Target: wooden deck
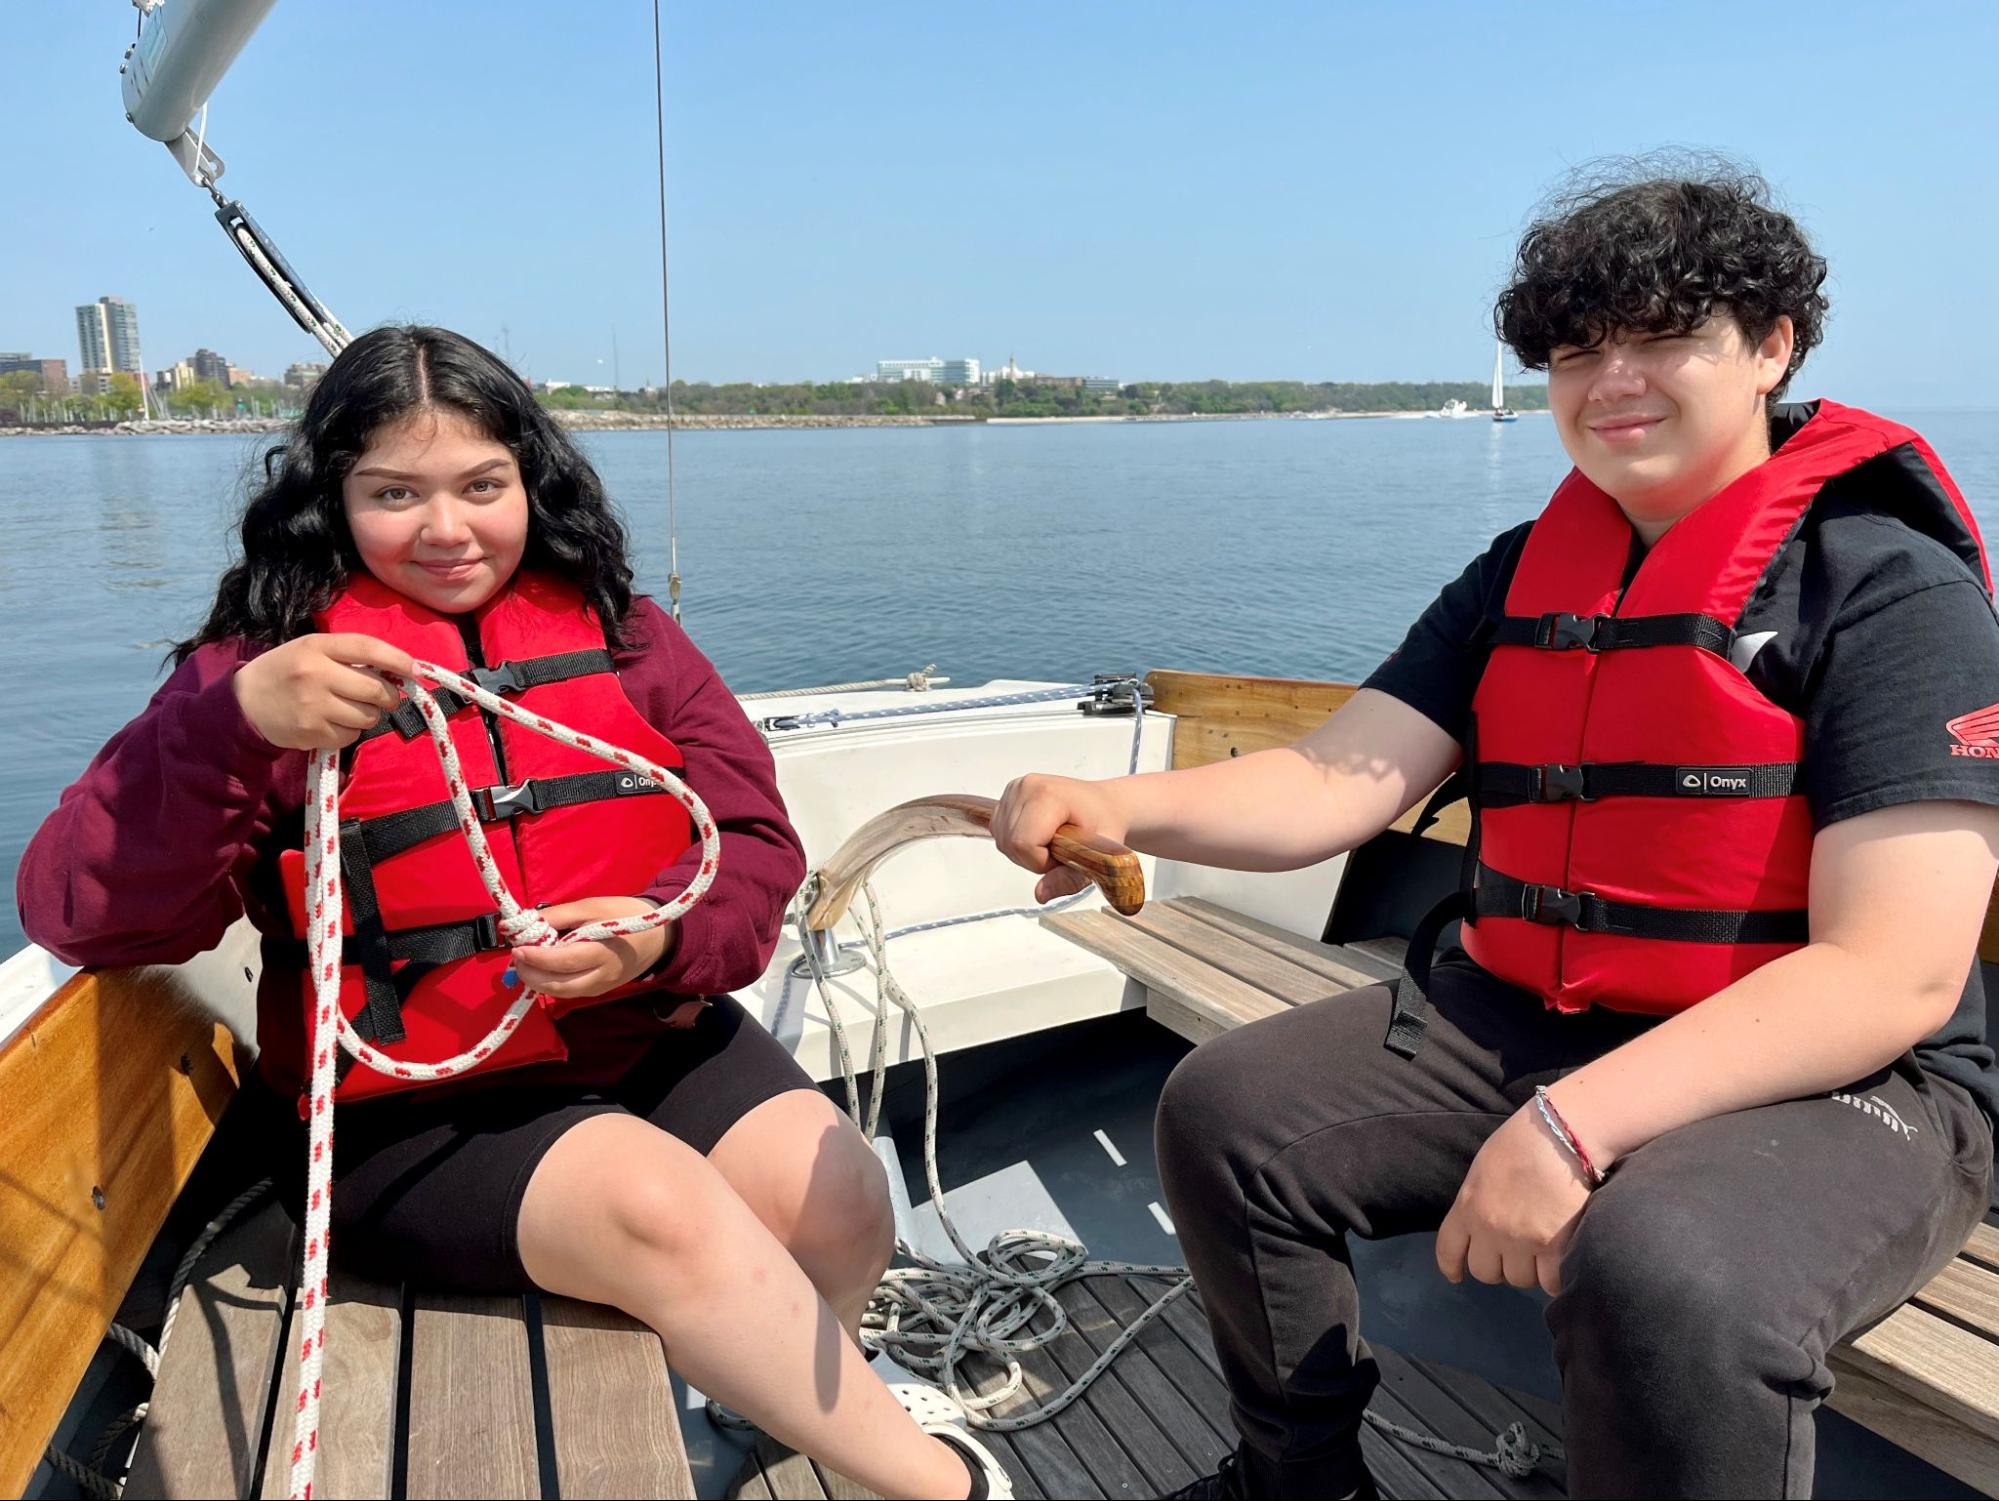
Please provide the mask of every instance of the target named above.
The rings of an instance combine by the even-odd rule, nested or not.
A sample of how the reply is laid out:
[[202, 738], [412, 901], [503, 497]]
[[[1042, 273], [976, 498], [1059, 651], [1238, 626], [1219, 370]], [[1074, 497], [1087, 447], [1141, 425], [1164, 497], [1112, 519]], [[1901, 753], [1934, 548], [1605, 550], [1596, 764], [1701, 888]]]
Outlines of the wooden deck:
[[[317, 1494], [332, 1497], [693, 1497], [694, 1490], [662, 1348], [656, 1335], [613, 1311], [563, 1300], [419, 1294], [336, 1274], [332, 1288]], [[283, 1497], [287, 1490], [299, 1322], [288, 1317], [296, 1230], [269, 1202], [218, 1239], [184, 1296], [126, 1487], [128, 1496]], [[1235, 1443], [1215, 1351], [1197, 1297], [1179, 1299], [1069, 1409], [1030, 1429], [986, 1436], [1023, 1497], [1151, 1497], [1212, 1472]], [[1546, 1449], [1558, 1443], [1559, 1416], [1551, 1406], [1455, 1370], [1375, 1348], [1384, 1379], [1374, 1406], [1387, 1419], [1481, 1449], [1515, 1421]], [[1024, 1358], [1025, 1388], [1000, 1414], [1039, 1404], [1082, 1372], [1165, 1286], [1158, 1280], [1104, 1276], [1071, 1285], [1060, 1295], [1072, 1322], [1064, 1336]], [[1561, 1497], [1558, 1461], [1524, 1481], [1407, 1446], [1368, 1427], [1362, 1446], [1383, 1495], [1398, 1497]], [[751, 1497], [862, 1498], [872, 1493], [762, 1439], [735, 1493]], [[983, 1391], [998, 1383], [999, 1368], [973, 1366]]]
[[[1074, 1405], [1044, 1423], [1015, 1433], [982, 1433], [1024, 1498], [1158, 1497], [1211, 1472], [1236, 1444], [1225, 1390], [1201, 1305], [1192, 1294], [1174, 1303]], [[1544, 1401], [1491, 1386], [1475, 1375], [1375, 1348], [1383, 1379], [1373, 1409], [1392, 1421], [1466, 1445], [1490, 1449], [1496, 1433], [1516, 1421], [1546, 1450], [1559, 1444], [1559, 1412]], [[1038, 1403], [1067, 1385], [1165, 1286], [1153, 1280], [1105, 1276], [1070, 1285], [1060, 1296], [1073, 1325], [1059, 1340], [1023, 1359], [1026, 1387], [999, 1415]], [[1561, 1464], [1544, 1460], [1536, 1474], [1523, 1480], [1406, 1445], [1369, 1426], [1362, 1431], [1363, 1452], [1382, 1495], [1395, 1498], [1563, 1497]], [[733, 1495], [839, 1501], [873, 1494], [764, 1438]], [[994, 1369], [982, 1390], [998, 1383]]]

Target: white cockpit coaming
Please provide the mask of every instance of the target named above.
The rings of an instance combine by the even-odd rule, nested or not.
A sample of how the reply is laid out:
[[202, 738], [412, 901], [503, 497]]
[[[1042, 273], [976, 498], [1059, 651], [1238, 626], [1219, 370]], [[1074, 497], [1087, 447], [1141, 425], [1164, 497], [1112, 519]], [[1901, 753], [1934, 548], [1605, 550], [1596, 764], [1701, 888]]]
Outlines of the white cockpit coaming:
[[[1048, 688], [1044, 683], [1001, 681], [913, 695], [905, 691], [869, 691], [756, 700], [744, 707], [757, 720], [836, 709], [849, 714], [914, 705], [945, 711], [768, 732], [782, 794], [813, 869], [865, 820], [900, 802], [935, 792], [999, 795], [1010, 780], [1033, 770], [1091, 779], [1122, 775], [1132, 763], [1133, 721], [1129, 715], [1085, 716], [1074, 702], [954, 709], [943, 706]], [[900, 936], [888, 946], [895, 974], [922, 1012], [935, 1050], [944, 1054], [1143, 1006], [1143, 991], [1109, 963], [1045, 928], [1030, 911]], [[888, 930], [1032, 906], [1033, 879], [980, 840], [946, 838], [915, 843], [882, 865], [873, 882]], [[1331, 906], [1345, 857], [1291, 873], [1249, 874], [1144, 858], [1147, 890], [1154, 899], [1200, 895], [1307, 937], [1318, 937]], [[763, 976], [735, 995], [822, 1082], [842, 1073], [823, 1005], [809, 978], [785, 978], [802, 952], [795, 922], [788, 925]], [[236, 923], [216, 948], [177, 968], [180, 992], [227, 1023], [243, 1045], [254, 1047], [258, 938], [246, 920]], [[0, 964], [0, 1043], [13, 1034], [76, 971], [31, 944]], [[864, 1067], [875, 992], [869, 972], [858, 970], [833, 980], [856, 1067]], [[1153, 772], [1170, 766], [1174, 717], [1149, 712], [1140, 726], [1138, 769]], [[920, 1055], [913, 1029], [898, 1016], [890, 1030], [887, 1059], [894, 1064]], [[860, 943], [859, 910], [836, 929], [841, 944]]]

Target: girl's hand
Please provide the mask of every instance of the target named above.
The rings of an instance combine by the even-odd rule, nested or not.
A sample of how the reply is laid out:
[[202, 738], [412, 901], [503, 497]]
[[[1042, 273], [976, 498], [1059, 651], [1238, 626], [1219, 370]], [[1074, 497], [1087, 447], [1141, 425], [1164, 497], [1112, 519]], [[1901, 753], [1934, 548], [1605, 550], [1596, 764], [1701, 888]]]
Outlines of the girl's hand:
[[1531, 1288], [1538, 1285], [1551, 1296], [1560, 1291], [1560, 1263], [1590, 1192], [1580, 1166], [1558, 1144], [1530, 1105], [1513, 1114], [1479, 1151], [1436, 1238], [1437, 1265], [1450, 1282], [1461, 1282], [1467, 1273], [1480, 1282]]
[[400, 703], [400, 693], [366, 667], [410, 675], [414, 665], [409, 653], [366, 634], [320, 634], [303, 636], [267, 651], [239, 668], [233, 679], [234, 694], [251, 726], [271, 745], [308, 751], [345, 748]]
[[[512, 961], [520, 981], [537, 992], [562, 998], [586, 998], [600, 995], [627, 983], [660, 964], [679, 932], [676, 922], [636, 934], [595, 941], [513, 948]], [[553, 905], [542, 910], [540, 916], [562, 933], [597, 921], [649, 913], [658, 905], [643, 897], [600, 897]]]
[[1047, 847], [1058, 829], [1072, 823], [1090, 833], [1123, 842], [1129, 821], [1102, 784], [1046, 774], [1029, 774], [1010, 783], [999, 801], [990, 827], [996, 847], [1009, 859], [1031, 871], [1043, 873], [1033, 892], [1037, 902], [1047, 902], [1081, 890], [1091, 883], [1086, 875], [1054, 863]]

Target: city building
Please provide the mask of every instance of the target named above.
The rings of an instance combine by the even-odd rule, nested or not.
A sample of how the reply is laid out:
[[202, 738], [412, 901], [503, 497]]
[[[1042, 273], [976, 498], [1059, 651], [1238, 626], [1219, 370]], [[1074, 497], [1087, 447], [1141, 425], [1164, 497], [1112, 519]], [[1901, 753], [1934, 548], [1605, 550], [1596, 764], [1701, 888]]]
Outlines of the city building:
[[154, 379], [154, 389], [164, 392], [176, 392], [184, 390], [195, 383], [198, 378], [189, 362], [182, 359], [170, 367], [156, 371]]
[[103, 296], [94, 303], [78, 306], [76, 312], [82, 366], [85, 371], [118, 371], [143, 375], [136, 306], [120, 297]]
[[258, 382], [259, 378], [255, 373], [247, 368], [228, 364], [225, 369], [225, 384], [231, 388], [246, 386]]
[[938, 379], [943, 385], [963, 387], [980, 385], [981, 381], [980, 361], [972, 358], [944, 360]]
[[88, 368], [79, 372], [75, 382], [75, 390], [77, 394], [88, 396], [107, 395], [111, 393], [113, 372], [109, 370]]
[[1082, 381], [1082, 389], [1087, 393], [1115, 395], [1121, 391], [1122, 385], [1116, 378], [1101, 376], [1085, 376]]
[[328, 367], [325, 362], [296, 362], [287, 367], [283, 376], [283, 385], [303, 390], [309, 390], [326, 371]]
[[229, 384], [228, 374], [230, 366], [226, 358], [208, 348], [200, 348], [186, 362], [192, 367], [196, 379], [221, 387], [225, 387]]
[[1009, 355], [1007, 365], [986, 372], [984, 378], [986, 384], [995, 385], [1003, 381], [1019, 382], [1035, 379], [1035, 372], [1021, 369], [1013, 356]]
[[898, 382], [910, 380], [935, 381], [940, 379], [945, 363], [941, 358], [933, 357], [919, 360], [898, 359], [880, 360], [876, 361], [876, 380], [882, 382]]
[[0, 352], [0, 375], [23, 372], [36, 374], [40, 377], [43, 392], [50, 395], [64, 395], [69, 393], [70, 387], [66, 360], [37, 358], [27, 353]]

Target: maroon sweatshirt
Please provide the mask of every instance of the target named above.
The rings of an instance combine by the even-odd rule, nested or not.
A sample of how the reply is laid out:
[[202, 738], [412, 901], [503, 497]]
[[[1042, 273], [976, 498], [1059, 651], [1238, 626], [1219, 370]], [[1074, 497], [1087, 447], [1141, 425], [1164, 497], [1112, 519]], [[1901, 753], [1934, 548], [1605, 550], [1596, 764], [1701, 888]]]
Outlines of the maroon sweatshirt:
[[[108, 742], [38, 830], [20, 862], [16, 886], [23, 928], [31, 939], [72, 965], [178, 964], [213, 946], [245, 911], [265, 938], [258, 1012], [260, 1067], [273, 1086], [290, 1095], [300, 1086], [304, 1051], [300, 971], [278, 870], [278, 851], [302, 844], [306, 753], [272, 746], [248, 723], [234, 695], [233, 673], [263, 649], [230, 640], [201, 647], [173, 673], [141, 714]], [[681, 919], [674, 951], [651, 977], [663, 991], [689, 996], [726, 992], [751, 984], [769, 963], [789, 900], [805, 875], [803, 852], [776, 788], [773, 757], [710, 662], [650, 598], [635, 604], [626, 634], [633, 644], [613, 656], [623, 690], [646, 720], [681, 748], [687, 779], [713, 813], [722, 838], [720, 868], [705, 898]], [[617, 1077], [661, 1030], [653, 998], [639, 996], [573, 1012], [559, 1023], [571, 1060], [476, 1076], [458, 1088], [533, 1082], [601, 1083]], [[702, 856], [697, 842], [641, 894], [663, 902], [688, 886]]]

